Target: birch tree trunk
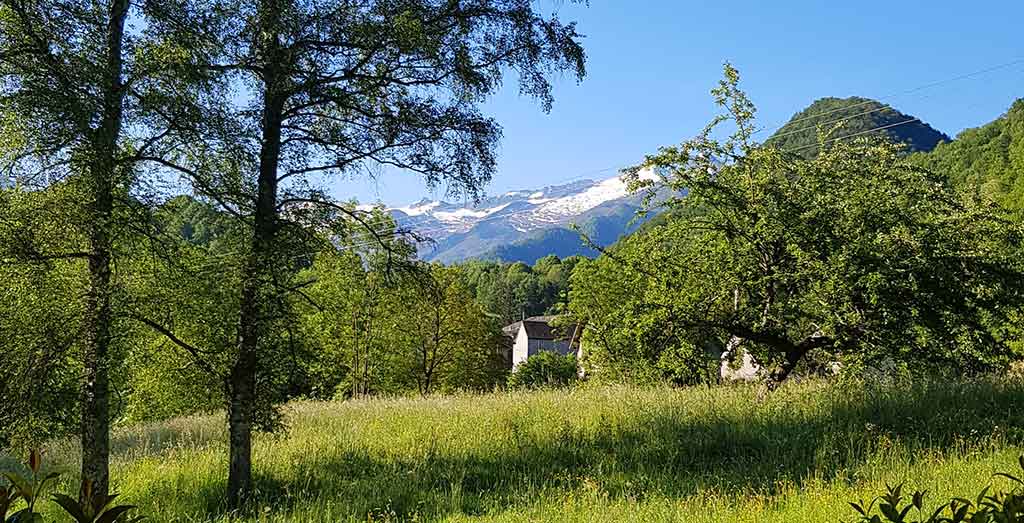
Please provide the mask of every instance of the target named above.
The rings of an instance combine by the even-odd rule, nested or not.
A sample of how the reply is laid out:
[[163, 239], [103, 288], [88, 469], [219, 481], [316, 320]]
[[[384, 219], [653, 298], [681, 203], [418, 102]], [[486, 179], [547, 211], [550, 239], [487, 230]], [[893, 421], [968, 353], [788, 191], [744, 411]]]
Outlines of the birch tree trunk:
[[[108, 353], [110, 348], [112, 316], [111, 303], [112, 214], [117, 172], [117, 154], [123, 116], [123, 51], [125, 23], [129, 5], [128, 0], [113, 0], [109, 11], [102, 116], [93, 138], [94, 154], [88, 165], [90, 196], [89, 254], [88, 259], [89, 282], [84, 321], [84, 378], [81, 393], [81, 443], [82, 449], [80, 501], [91, 503], [106, 496], [109, 491], [110, 418]], [[92, 500], [85, 499], [90, 492]]]

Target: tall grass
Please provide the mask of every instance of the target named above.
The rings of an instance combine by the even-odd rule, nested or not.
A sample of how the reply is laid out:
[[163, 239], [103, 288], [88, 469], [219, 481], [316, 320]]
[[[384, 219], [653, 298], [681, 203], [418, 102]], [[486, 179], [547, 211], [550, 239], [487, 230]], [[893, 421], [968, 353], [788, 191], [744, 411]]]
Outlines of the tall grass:
[[[260, 437], [254, 448], [259, 499], [245, 521], [554, 521], [819, 522], [853, 518], [846, 500], [873, 497], [888, 483], [904, 482], [931, 491], [933, 500], [980, 490], [997, 470], [1013, 470], [1024, 443], [1024, 382], [999, 380], [964, 383], [926, 383], [897, 387], [868, 388], [810, 382], [787, 387], [760, 403], [753, 388], [743, 386], [681, 389], [611, 386], [558, 391], [323, 403], [301, 402], [290, 405], [287, 435]], [[221, 416], [206, 416], [122, 429], [114, 435], [114, 488], [154, 521], [229, 520], [222, 503], [226, 465], [226, 439]], [[78, 458], [71, 444], [52, 448], [48, 460], [72, 466]]]

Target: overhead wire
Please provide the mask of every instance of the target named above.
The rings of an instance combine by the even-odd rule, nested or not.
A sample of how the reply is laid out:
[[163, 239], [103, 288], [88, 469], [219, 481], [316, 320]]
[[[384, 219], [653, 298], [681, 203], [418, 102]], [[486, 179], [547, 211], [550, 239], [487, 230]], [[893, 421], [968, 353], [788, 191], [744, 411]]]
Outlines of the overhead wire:
[[[974, 77], [1019, 65], [1024, 64], [1024, 57], [981, 69], [924, 84], [882, 97], [877, 100], [887, 100], [920, 92], [950, 83]], [[788, 131], [773, 137], [782, 137], [808, 131], [820, 125], [826, 126], [839, 123], [892, 108], [889, 104], [862, 112]], [[814, 119], [820, 119], [831, 114], [876, 103], [876, 100], [866, 100], [853, 105], [838, 108], [814, 115], [799, 118], [771, 127], [758, 130], [755, 134], [770, 130], [777, 130], [788, 125]], [[843, 139], [888, 129], [921, 121], [918, 117], [893, 124], [888, 124], [838, 138]], [[430, 223], [432, 218], [427, 212], [415, 219], [404, 222], [396, 221], [397, 228], [410, 228], [423, 223]], [[472, 224], [533, 212], [533, 209], [525, 209], [519, 212], [507, 213], [496, 212]], [[416, 231], [423, 234], [438, 232], [447, 232], [451, 229], [441, 223], [434, 223], [432, 228]], [[583, 178], [577, 177], [564, 182], [556, 181], [552, 185], [567, 183]], [[817, 146], [812, 144], [788, 152], [795, 152]], [[619, 168], [610, 167], [595, 172], [602, 172]], [[370, 240], [369, 246], [377, 242]], [[827, 142], [833, 142], [837, 139], [831, 139]], [[386, 229], [376, 232], [386, 232]], [[368, 239], [367, 234], [362, 239]]]
[[[339, 252], [360, 249], [378, 245], [384, 237], [395, 237], [411, 233], [424, 236], [439, 232], [448, 232], [452, 229], [427, 211], [422, 214], [403, 221], [395, 219], [394, 223], [381, 224], [379, 228], [363, 231], [347, 238], [350, 242], [339, 248]], [[1020, 58], [989, 67], [921, 85], [899, 92], [884, 96], [876, 100], [866, 100], [853, 105], [838, 108], [817, 114], [790, 120], [779, 125], [758, 129], [755, 134], [761, 133], [808, 120], [819, 119], [838, 112], [920, 92], [943, 85], [1023, 64], [1024, 58]], [[858, 113], [834, 119], [826, 122], [819, 122], [774, 136], [781, 137], [808, 131], [821, 125], [835, 124], [891, 108], [889, 104]], [[921, 121], [920, 117], [889, 124], [826, 140], [825, 144], [893, 128]], [[584, 172], [571, 177], [550, 182], [548, 187], [554, 187], [584, 180], [592, 175], [610, 171], [620, 171], [626, 167], [609, 167]], [[506, 213], [496, 211], [471, 223], [470, 228], [484, 222], [512, 217], [524, 214], [536, 213], [536, 209], [532, 208]], [[237, 256], [240, 252], [210, 254], [210, 256], [222, 258]], [[809, 145], [787, 150], [784, 152], [798, 152], [822, 144], [809, 144]], [[317, 252], [310, 252], [298, 255], [290, 259], [299, 259], [310, 256]], [[424, 229], [414, 230], [417, 225], [432, 224]], [[204, 265], [215, 266], [220, 262]]]

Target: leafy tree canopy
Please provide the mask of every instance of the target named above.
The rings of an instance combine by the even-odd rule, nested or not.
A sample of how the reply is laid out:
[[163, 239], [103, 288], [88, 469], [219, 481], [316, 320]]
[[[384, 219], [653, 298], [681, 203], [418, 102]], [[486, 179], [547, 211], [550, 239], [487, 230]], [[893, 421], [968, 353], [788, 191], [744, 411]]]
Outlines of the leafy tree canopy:
[[[641, 357], [657, 366], [696, 361], [704, 354], [743, 346], [765, 369], [772, 388], [810, 354], [820, 353], [829, 358], [910, 358], [962, 370], [990, 368], [1010, 351], [1005, 331], [1008, 313], [1024, 301], [1024, 273], [1019, 262], [1020, 228], [997, 210], [955, 193], [944, 177], [910, 165], [898, 145], [862, 138], [851, 141], [822, 139], [821, 153], [810, 159], [753, 143], [754, 107], [738, 87], [738, 73], [727, 65], [725, 79], [712, 93], [725, 112], [698, 137], [650, 156], [641, 167], [658, 169], [666, 186], [685, 196], [666, 202], [673, 209], [699, 209], [703, 212], [679, 212], [663, 225], [631, 238], [573, 277], [570, 308], [587, 326], [584, 343], [606, 354], [605, 363], [621, 367], [621, 361]], [[726, 121], [736, 126], [730, 138], [718, 141], [711, 134]]]

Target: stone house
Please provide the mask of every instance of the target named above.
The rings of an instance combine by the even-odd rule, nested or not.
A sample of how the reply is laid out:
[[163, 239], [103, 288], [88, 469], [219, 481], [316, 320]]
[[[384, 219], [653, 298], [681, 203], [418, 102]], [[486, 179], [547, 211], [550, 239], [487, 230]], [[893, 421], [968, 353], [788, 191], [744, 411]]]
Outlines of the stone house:
[[511, 365], [513, 369], [523, 362], [529, 357], [542, 351], [554, 352], [564, 355], [574, 352], [572, 340], [564, 339], [556, 334], [552, 328], [551, 322], [556, 316], [534, 316], [504, 327], [502, 332], [512, 341], [511, 354]]

